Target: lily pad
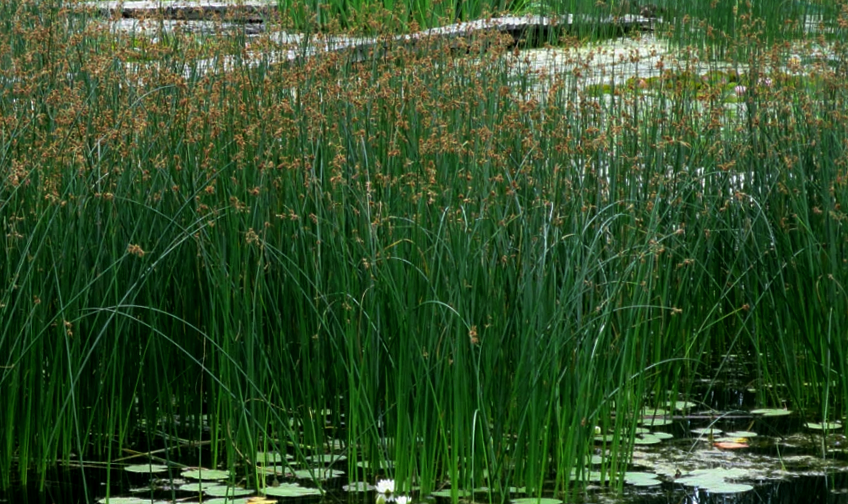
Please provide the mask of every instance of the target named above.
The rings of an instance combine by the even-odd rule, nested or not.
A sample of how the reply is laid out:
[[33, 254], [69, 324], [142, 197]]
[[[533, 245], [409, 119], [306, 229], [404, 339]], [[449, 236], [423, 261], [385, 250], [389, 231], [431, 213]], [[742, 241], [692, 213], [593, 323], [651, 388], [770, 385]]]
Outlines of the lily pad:
[[151, 500], [135, 497], [112, 497], [108, 498], [108, 501], [105, 497], [97, 500], [98, 503], [103, 504], [150, 504]]
[[713, 436], [721, 434], [723, 432], [721, 429], [713, 428], [700, 428], [692, 429], [691, 432], [698, 435], [702, 436], [706, 436], [713, 435]]
[[636, 486], [652, 486], [661, 484], [657, 474], [645, 472], [637, 472], [625, 472], [624, 479], [625, 483]]
[[274, 487], [265, 487], [264, 492], [265, 496], [284, 497], [296, 497], [315, 496], [322, 495], [322, 491], [316, 488], [305, 487], [295, 484], [290, 484], [284, 483]]
[[301, 479], [313, 479], [324, 480], [333, 478], [344, 475], [343, 471], [326, 468], [316, 468], [311, 470], [305, 469], [297, 470], [293, 472], [295, 477]]
[[204, 492], [208, 488], [216, 486], [220, 486], [217, 481], [193, 481], [195, 482], [186, 483], [179, 486], [178, 488], [180, 491], [200, 493]]
[[286, 454], [282, 454], [278, 452], [257, 452], [256, 457], [256, 463], [261, 465], [265, 465], [278, 464], [284, 461], [292, 458], [291, 455]]
[[728, 494], [741, 493], [753, 490], [754, 487], [751, 485], [738, 483], [724, 482], [723, 484], [705, 487], [704, 488], [708, 493], [719, 494]]
[[344, 461], [346, 460], [346, 456], [338, 454], [318, 454], [314, 455], [306, 456], [304, 460], [309, 463], [320, 464], [331, 464]]
[[153, 474], [167, 472], [168, 466], [164, 465], [154, 464], [139, 464], [137, 465], [130, 465], [125, 467], [124, 470], [128, 472], [136, 473]]
[[671, 408], [675, 410], [680, 410], [680, 411], [689, 409], [697, 405], [693, 402], [687, 401], [670, 401], [666, 403], [667, 407]]
[[236, 498], [218, 497], [210, 499], [205, 499], [203, 504], [247, 504], [251, 503], [251, 498]]
[[[453, 490], [449, 489], [444, 489], [438, 491], [432, 492], [432, 496], [440, 497], [451, 498]], [[470, 497], [474, 493], [468, 490], [458, 489], [455, 490], [458, 497]]]
[[751, 431], [734, 431], [725, 433], [725, 437], [740, 438], [751, 438], [759, 436], [756, 432]]
[[181, 476], [188, 479], [207, 480], [222, 480], [230, 477], [229, 471], [209, 469], [195, 469], [191, 470], [182, 471]]
[[653, 427], [664, 426], [669, 425], [673, 422], [670, 418], [660, 417], [653, 418], [643, 418], [640, 423], [644, 426]]
[[343, 486], [342, 489], [348, 492], [365, 492], [373, 490], [375, 487], [366, 482], [353, 482]]
[[288, 466], [282, 465], [270, 465], [266, 466], [260, 466], [257, 470], [269, 475], [275, 475], [280, 476], [293, 477], [292, 471]]
[[642, 436], [638, 436], [634, 438], [634, 445], [651, 445], [660, 443], [661, 439], [655, 436], [651, 435], [646, 435]]
[[756, 409], [751, 411], [752, 414], [761, 415], [767, 417], [786, 416], [792, 413], [790, 410], [782, 409]]
[[809, 422], [805, 423], [805, 427], [815, 430], [830, 430], [842, 428], [842, 424], [839, 422], [833, 421], [835, 422], [823, 422], [819, 423]]
[[527, 497], [525, 498], [514, 499], [510, 501], [513, 504], [561, 504], [563, 501], [559, 499], [551, 498], [541, 498]]
[[225, 485], [214, 485], [203, 489], [204, 494], [214, 497], [235, 497], [249, 495], [256, 493], [252, 490], [237, 487], [233, 487]]
[[[376, 466], [377, 469], [391, 469], [393, 466], [393, 461], [387, 460], [380, 460]], [[361, 468], [368, 469], [372, 468], [372, 467], [369, 461], [361, 461], [357, 463], [357, 466]]]
[[670, 439], [674, 438], [674, 435], [670, 433], [664, 432], [653, 432], [651, 435], [662, 440]]

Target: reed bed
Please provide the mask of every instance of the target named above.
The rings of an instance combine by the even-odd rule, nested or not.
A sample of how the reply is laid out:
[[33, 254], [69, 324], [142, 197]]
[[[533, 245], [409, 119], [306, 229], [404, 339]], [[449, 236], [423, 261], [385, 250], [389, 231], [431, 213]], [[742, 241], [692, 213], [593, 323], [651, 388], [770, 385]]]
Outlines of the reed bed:
[[[677, 399], [734, 353], [750, 358], [763, 404], [788, 406], [818, 419], [842, 417], [848, 397], [845, 209], [848, 197], [845, 59], [789, 61], [786, 47], [749, 31], [731, 54], [740, 65], [738, 102], [728, 104], [726, 86], [675, 79], [688, 68], [669, 68], [661, 93], [643, 92], [637, 82], [621, 82], [611, 96], [591, 96], [572, 75], [549, 76], [545, 87], [514, 72], [521, 59], [501, 40], [473, 41], [462, 54], [437, 48], [414, 53], [401, 48], [378, 60], [354, 63], [340, 53], [282, 64], [237, 64], [228, 71], [201, 71], [192, 66], [211, 55], [245, 55], [245, 39], [218, 39], [195, 45], [178, 33], [169, 42], [143, 45], [63, 9], [28, 0], [16, 0], [0, 5], [0, 213], [4, 240], [0, 253], [0, 479], [3, 485], [44, 475], [54, 464], [119, 459], [128, 447], [170, 445], [164, 458], [185, 460], [196, 455], [174, 439], [211, 441], [211, 464], [250, 469], [256, 450], [282, 450], [302, 459], [340, 440], [347, 452], [351, 480], [390, 475], [403, 487], [419, 485], [424, 493], [449, 480], [457, 490], [486, 486], [496, 501], [514, 484], [536, 493], [575, 489], [570, 475], [593, 450], [596, 427], [615, 434], [607, 474], [617, 481], [640, 408]], [[280, 48], [259, 39], [250, 49], [268, 54]]]

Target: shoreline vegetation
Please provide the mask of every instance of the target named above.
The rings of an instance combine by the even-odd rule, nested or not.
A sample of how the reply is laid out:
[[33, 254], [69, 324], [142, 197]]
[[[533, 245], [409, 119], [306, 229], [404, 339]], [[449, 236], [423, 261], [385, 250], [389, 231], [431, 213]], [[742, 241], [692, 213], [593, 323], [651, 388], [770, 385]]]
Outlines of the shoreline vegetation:
[[[604, 88], [581, 89], [579, 72], [529, 76], [519, 50], [495, 34], [471, 40], [465, 52], [396, 50], [379, 59], [356, 62], [337, 52], [285, 64], [245, 64], [246, 36], [204, 37], [181, 31], [154, 40], [117, 31], [56, 1], [8, 0], [0, 4], [0, 479], [2, 487], [42, 478], [56, 465], [120, 460], [130, 451], [156, 450], [165, 462], [194, 456], [182, 442], [208, 442], [207, 466], [237, 469], [257, 488], [266, 482], [254, 469], [256, 451], [286, 452], [299, 461], [342, 445], [351, 482], [391, 477], [401, 493], [415, 485], [428, 492], [450, 480], [453, 489], [489, 488], [489, 501], [502, 501], [510, 486], [523, 486], [533, 495], [578, 491], [570, 476], [594, 452], [596, 432], [610, 435], [604, 477], [621, 486], [641, 410], [686, 400], [699, 404], [694, 385], [712, 380], [730, 360], [745, 359], [761, 407], [789, 407], [802, 421], [826, 422], [843, 418], [848, 404], [848, 235], [844, 230], [848, 200], [848, 127], [845, 37], [848, 3], [784, 2], [781, 10], [736, 1], [662, 3], [673, 16], [659, 32], [688, 56], [649, 80], [633, 79]], [[486, 12], [546, 10], [542, 5], [493, 3], [454, 3], [278, 5], [290, 15], [285, 26], [352, 27], [386, 24], [387, 33], [432, 19], [476, 19]], [[702, 61], [739, 64], [740, 73], [692, 74], [691, 67]], [[561, 8], [607, 16], [614, 5], [574, 0]], [[270, 54], [287, 48], [262, 35], [250, 40], [251, 51]], [[225, 72], [200, 72], [196, 62], [234, 56]], [[808, 34], [799, 12], [818, 15], [826, 29]], [[569, 37], [550, 42], [567, 46], [581, 43]], [[790, 40], [809, 49], [789, 51]]]

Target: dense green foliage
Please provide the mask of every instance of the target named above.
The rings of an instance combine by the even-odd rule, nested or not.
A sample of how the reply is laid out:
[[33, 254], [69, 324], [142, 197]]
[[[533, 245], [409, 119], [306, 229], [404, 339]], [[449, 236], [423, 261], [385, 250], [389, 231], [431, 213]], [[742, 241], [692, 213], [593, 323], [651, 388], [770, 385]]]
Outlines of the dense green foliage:
[[[350, 461], [394, 459], [396, 479], [408, 485], [413, 474], [426, 491], [447, 478], [460, 487], [519, 484], [537, 490], [552, 477], [561, 490], [569, 485], [569, 472], [592, 448], [595, 425], [618, 433], [613, 452], [623, 454], [639, 408], [675, 398], [732, 352], [750, 357], [757, 385], [784, 384], [760, 399], [832, 419], [844, 414], [848, 390], [845, 207], [848, 195], [845, 58], [789, 60], [789, 52], [746, 31], [728, 54], [746, 54], [738, 78], [747, 90], [729, 107], [722, 87], [676, 85], [672, 68], [662, 92], [642, 93], [633, 83], [601, 98], [585, 94], [574, 75], [550, 76], [542, 88], [497, 41], [462, 58], [437, 49], [414, 54], [400, 50], [380, 61], [352, 64], [339, 54], [294, 63], [249, 65], [236, 57], [230, 70], [199, 71], [198, 57], [243, 53], [243, 37], [196, 45], [180, 38], [144, 46], [67, 13], [22, 0], [0, 5], [0, 428], [0, 474], [4, 483], [60, 461], [115, 460], [129, 443], [154, 444], [177, 437], [210, 440], [217, 463], [249, 462], [255, 450], [275, 447], [303, 457], [335, 437], [345, 441]], [[250, 48], [272, 55], [281, 49], [260, 40]]]

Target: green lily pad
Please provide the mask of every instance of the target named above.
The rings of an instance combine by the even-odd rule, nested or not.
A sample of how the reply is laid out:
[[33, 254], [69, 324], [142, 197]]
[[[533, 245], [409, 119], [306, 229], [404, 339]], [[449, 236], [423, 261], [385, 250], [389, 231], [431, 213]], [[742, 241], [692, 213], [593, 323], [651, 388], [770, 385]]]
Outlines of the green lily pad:
[[108, 501], [105, 497], [97, 500], [98, 503], [103, 504], [150, 504], [150, 500], [136, 497], [112, 497], [108, 498]]
[[752, 414], [761, 415], [767, 417], [786, 416], [792, 413], [790, 410], [782, 409], [756, 409], [751, 411]]
[[644, 407], [641, 411], [641, 416], [651, 416], [653, 417], [664, 416], [668, 414], [668, 411], [662, 408]]
[[[454, 490], [448, 489], [444, 489], [438, 491], [432, 492], [431, 495], [438, 497], [451, 498]], [[460, 489], [455, 489], [457, 497], [469, 497], [473, 495], [472, 491]]]
[[293, 477], [291, 470], [288, 466], [282, 465], [270, 465], [266, 466], [261, 466], [256, 469], [264, 474], [273, 475], [291, 477]]
[[219, 480], [226, 479], [230, 477], [229, 471], [206, 469], [195, 469], [191, 470], [182, 471], [181, 476], [188, 479], [207, 480]]
[[693, 402], [685, 401], [676, 401], [672, 402], [666, 403], [667, 407], [680, 411], [689, 409], [697, 405]]
[[645, 472], [625, 472], [624, 479], [625, 483], [636, 486], [652, 486], [661, 484], [657, 474]]
[[224, 485], [215, 485], [204, 488], [203, 493], [213, 497], [235, 497], [254, 494], [252, 493], [256, 493], [252, 490]]
[[660, 443], [661, 439], [655, 436], [651, 435], [646, 435], [642, 436], [638, 436], [634, 438], [634, 445], [651, 445]]
[[699, 469], [692, 471], [686, 475], [675, 480], [675, 482], [690, 487], [697, 487], [705, 489], [705, 490], [715, 488], [719, 489], [730, 484], [729, 479], [737, 479], [747, 477], [751, 474], [746, 469], [738, 468], [725, 469], [720, 467], [705, 469]]
[[205, 499], [203, 504], [249, 504], [252, 500], [249, 498], [235, 498], [219, 497], [209, 499]]
[[674, 435], [670, 433], [664, 432], [653, 432], [651, 435], [662, 440], [670, 439], [674, 438]]
[[721, 434], [723, 431], [720, 429], [706, 427], [708, 428], [700, 428], [692, 429], [691, 432], [698, 435], [705, 436], [713, 435], [713, 436]]
[[654, 418], [643, 418], [640, 423], [644, 426], [650, 427], [654, 427], [670, 425], [673, 421], [669, 418], [661, 417]]
[[595, 441], [607, 442], [611, 442], [615, 439], [615, 435], [613, 434], [607, 434], [605, 435], [599, 435], [594, 437]]
[[220, 486], [217, 481], [196, 481], [192, 482], [183, 484], [178, 487], [182, 491], [189, 492], [202, 493], [208, 488], [216, 486]]
[[319, 454], [307, 456], [303, 459], [308, 463], [321, 464], [330, 464], [340, 462], [346, 460], [346, 456], [338, 454]]
[[741, 493], [753, 490], [754, 487], [752, 485], [728, 482], [724, 482], [723, 484], [714, 485], [702, 487], [703, 489], [709, 493], [718, 494], [728, 494]]
[[169, 467], [165, 465], [153, 464], [139, 464], [137, 465], [130, 465], [125, 467], [124, 470], [129, 472], [136, 473], [153, 474], [167, 472]]
[[759, 436], [756, 432], [749, 431], [734, 431], [730, 432], [726, 432], [725, 435], [726, 437], [737, 438], [750, 438]]
[[599, 471], [585, 471], [581, 474], [579, 476], [575, 468], [574, 470], [573, 468], [570, 478], [572, 481], [576, 481], [593, 482], [600, 483], [604, 477], [608, 481], [612, 475], [609, 474], [604, 475]]
[[333, 478], [344, 475], [343, 471], [327, 468], [316, 468], [311, 470], [304, 469], [293, 471], [294, 477], [301, 479], [313, 479], [324, 480]]
[[265, 496], [284, 497], [301, 497], [318, 495], [322, 495], [322, 491], [316, 488], [303, 487], [299, 485], [283, 483], [275, 487], [265, 487], [264, 492]]
[[825, 422], [819, 423], [809, 422], [805, 423], [805, 427], [815, 430], [829, 430], [838, 429], [842, 427], [841, 423], [835, 421], [833, 422]]
[[559, 499], [551, 498], [540, 498], [529, 497], [525, 498], [522, 498], [510, 500], [512, 504], [561, 504], [563, 501]]
[[[391, 469], [393, 466], [393, 461], [387, 460], [380, 460], [377, 464], [376, 469]], [[357, 466], [361, 468], [368, 469], [372, 468], [369, 461], [361, 461], [357, 463]]]
[[257, 452], [256, 457], [256, 463], [260, 465], [266, 465], [277, 464], [292, 458], [291, 455], [286, 454], [282, 454], [278, 452]]
[[373, 490], [375, 487], [366, 482], [353, 482], [343, 486], [343, 490], [349, 492], [367, 492]]

